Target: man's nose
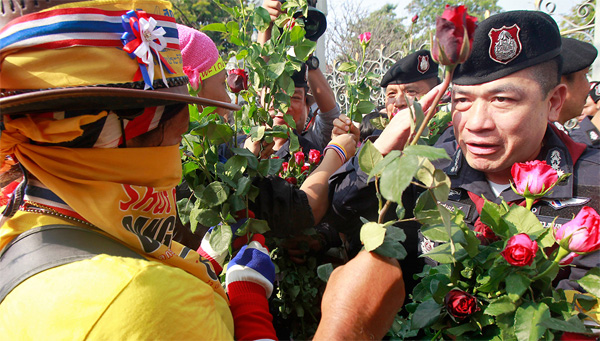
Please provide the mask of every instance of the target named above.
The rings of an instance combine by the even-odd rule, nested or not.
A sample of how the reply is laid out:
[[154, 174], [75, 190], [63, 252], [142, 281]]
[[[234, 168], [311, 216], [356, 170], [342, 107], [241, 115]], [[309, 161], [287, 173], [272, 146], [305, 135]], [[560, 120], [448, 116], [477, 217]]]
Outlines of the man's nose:
[[404, 93], [400, 93], [395, 97], [394, 106], [399, 109], [403, 109], [407, 107], [407, 105]]

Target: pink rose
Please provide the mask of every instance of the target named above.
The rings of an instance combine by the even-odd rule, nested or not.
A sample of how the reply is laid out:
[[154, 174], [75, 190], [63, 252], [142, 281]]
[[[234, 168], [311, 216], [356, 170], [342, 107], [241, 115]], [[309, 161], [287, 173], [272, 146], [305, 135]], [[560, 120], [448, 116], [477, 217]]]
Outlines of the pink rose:
[[289, 163], [287, 162], [283, 162], [282, 165], [282, 172], [284, 172], [284, 173], [288, 171], [289, 165]]
[[467, 14], [467, 9], [464, 5], [456, 6], [447, 5], [441, 17], [436, 18], [436, 31], [432, 51], [432, 58], [441, 65], [454, 65], [464, 63], [468, 58], [471, 52], [474, 32], [477, 26], [477, 18]]
[[525, 197], [531, 195], [538, 197], [543, 195], [557, 183], [558, 179], [558, 175], [556, 171], [544, 161], [535, 160], [522, 163], [515, 163], [511, 169], [511, 174], [513, 178], [516, 189], [515, 192], [520, 195]]
[[535, 257], [535, 255], [538, 250], [538, 246], [536, 241], [532, 241], [528, 235], [523, 233], [521, 233], [511, 237], [508, 242], [505, 248], [500, 254], [506, 259], [509, 264], [516, 266], [520, 266], [531, 265]]
[[585, 206], [580, 211], [574, 219], [564, 224], [555, 230], [554, 233], [555, 239], [560, 243], [561, 247], [573, 252], [580, 253], [589, 253], [600, 249], [600, 217], [596, 211], [591, 207]]
[[365, 32], [359, 35], [359, 40], [360, 44], [366, 46], [370, 43], [371, 39], [371, 32]]
[[313, 149], [312, 148], [309, 152], [309, 163], [312, 164], [318, 164], [322, 156], [319, 150]]
[[248, 90], [248, 75], [246, 71], [242, 69], [233, 69], [229, 71], [227, 79], [227, 83], [232, 93], [238, 93], [244, 90]]
[[295, 153], [294, 154], [295, 163], [298, 165], [302, 165], [304, 164], [305, 156], [303, 152], [301, 151], [299, 151]]
[[463, 319], [467, 317], [480, 310], [477, 304], [477, 299], [473, 296], [461, 290], [454, 289], [446, 294], [444, 301], [448, 313], [455, 317], [459, 319]]

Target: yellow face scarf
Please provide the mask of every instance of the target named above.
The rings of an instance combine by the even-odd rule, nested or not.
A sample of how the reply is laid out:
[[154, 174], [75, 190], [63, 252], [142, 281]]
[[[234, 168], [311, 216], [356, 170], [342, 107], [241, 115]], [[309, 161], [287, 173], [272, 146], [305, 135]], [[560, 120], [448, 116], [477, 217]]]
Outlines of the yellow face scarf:
[[31, 116], [15, 119], [5, 118], [5, 128], [0, 138], [0, 158], [11, 153], [36, 178], [87, 221], [148, 257], [182, 269], [201, 279], [227, 300], [225, 293], [209, 262], [194, 251], [172, 240], [176, 219], [175, 187], [181, 179], [181, 164], [178, 146], [138, 148], [101, 149], [97, 148], [69, 148], [54, 146], [41, 146], [28, 143], [30, 138], [42, 143], [58, 143], [68, 141], [81, 134], [80, 127], [106, 116], [106, 111], [96, 115], [86, 115], [44, 124], [44, 119]]

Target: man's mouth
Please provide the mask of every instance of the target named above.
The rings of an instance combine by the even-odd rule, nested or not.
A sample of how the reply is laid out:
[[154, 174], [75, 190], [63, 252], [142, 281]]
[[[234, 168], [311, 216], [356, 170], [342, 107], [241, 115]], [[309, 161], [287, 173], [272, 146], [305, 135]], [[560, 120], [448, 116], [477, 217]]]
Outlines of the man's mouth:
[[476, 141], [472, 141], [470, 142], [465, 142], [466, 147], [469, 153], [474, 155], [483, 156], [490, 155], [496, 153], [500, 149], [500, 145], [496, 144], [482, 142]]

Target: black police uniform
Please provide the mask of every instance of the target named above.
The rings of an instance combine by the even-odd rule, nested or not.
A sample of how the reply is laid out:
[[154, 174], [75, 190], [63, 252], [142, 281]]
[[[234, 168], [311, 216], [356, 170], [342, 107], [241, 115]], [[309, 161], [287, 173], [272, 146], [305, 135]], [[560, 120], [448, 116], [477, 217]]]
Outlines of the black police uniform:
[[[585, 204], [600, 212], [600, 151], [576, 143], [553, 126], [549, 124], [543, 140], [543, 146], [538, 158], [572, 175], [534, 205], [532, 211], [545, 226], [549, 226], [553, 219], [558, 216], [556, 224], [562, 224], [572, 219]], [[360, 216], [364, 217], [372, 221], [376, 218], [378, 205], [375, 195], [374, 181], [366, 182], [368, 175], [362, 171], [358, 165], [357, 157], [354, 157], [334, 174], [330, 179], [330, 192], [332, 196], [332, 207], [328, 219], [338, 231], [346, 234], [351, 243], [359, 248]], [[451, 188], [446, 207], [460, 209], [465, 213], [465, 221], [472, 229], [479, 216], [476, 203], [471, 199], [483, 196], [496, 203], [501, 203], [501, 198], [496, 198], [483, 173], [470, 167], [466, 161], [453, 136], [449, 134], [435, 146], [446, 150], [452, 161], [443, 168], [451, 180]], [[418, 232], [420, 225], [415, 222], [397, 224], [407, 233], [407, 239], [404, 243], [408, 253], [407, 258], [401, 262], [408, 293], [418, 283], [412, 279], [412, 275], [421, 271], [424, 265], [431, 261], [418, 256], [435, 246]], [[416, 199], [422, 190], [414, 186], [408, 188], [403, 195], [403, 204], [409, 217], [412, 213]], [[516, 194], [509, 188], [500, 194], [509, 204], [521, 201], [522, 197]], [[600, 254], [589, 255], [587, 261], [592, 261], [593, 266], [600, 266]], [[358, 251], [354, 249], [351, 255]], [[573, 264], [579, 261], [579, 256]]]
[[598, 128], [592, 123], [590, 117], [586, 117], [581, 121], [576, 123], [575, 125], [571, 126], [568, 121], [565, 123], [564, 128], [567, 133], [574, 141], [585, 144], [593, 148], [600, 148], [600, 132]]

